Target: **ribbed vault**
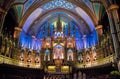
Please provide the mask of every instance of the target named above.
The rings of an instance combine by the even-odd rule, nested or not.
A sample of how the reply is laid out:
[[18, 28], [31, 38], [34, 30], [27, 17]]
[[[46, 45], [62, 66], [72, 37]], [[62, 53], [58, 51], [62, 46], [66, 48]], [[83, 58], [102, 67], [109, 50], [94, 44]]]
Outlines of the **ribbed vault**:
[[32, 30], [31, 29], [35, 32], [31, 34], [36, 35], [35, 33], [39, 33], [36, 31], [39, 31], [40, 27], [43, 23], [49, 19], [50, 20], [51, 19], [52, 21], [52, 17], [57, 13], [57, 14], [60, 13], [64, 13], [65, 18], [70, 20], [71, 21], [77, 22], [75, 23], [78, 25], [79, 29], [82, 33], [83, 34], [85, 34], [89, 32], [92, 32], [92, 30], [83, 18], [82, 20], [82, 17], [80, 17], [78, 18], [79, 15], [78, 14], [68, 10], [60, 8], [56, 8], [56, 9], [51, 10], [47, 12], [46, 12], [38, 17], [36, 20], [34, 20], [30, 27], [29, 26], [28, 32]]

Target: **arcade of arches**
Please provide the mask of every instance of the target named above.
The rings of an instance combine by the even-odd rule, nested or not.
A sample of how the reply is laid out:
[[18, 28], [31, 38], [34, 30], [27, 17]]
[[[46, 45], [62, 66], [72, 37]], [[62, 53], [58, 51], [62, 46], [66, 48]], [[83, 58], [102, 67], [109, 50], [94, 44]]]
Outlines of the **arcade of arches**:
[[120, 19], [120, 11], [119, 7], [120, 3], [118, 0], [0, 0], [0, 77], [3, 79], [119, 79], [120, 77]]

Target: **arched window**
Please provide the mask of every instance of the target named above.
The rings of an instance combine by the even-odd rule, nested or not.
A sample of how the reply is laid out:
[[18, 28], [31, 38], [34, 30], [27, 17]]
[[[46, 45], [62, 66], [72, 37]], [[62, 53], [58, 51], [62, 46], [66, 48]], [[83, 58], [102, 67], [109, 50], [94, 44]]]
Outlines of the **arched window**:
[[73, 52], [70, 48], [67, 52], [67, 60], [69, 61], [73, 61]]
[[97, 57], [96, 48], [94, 47], [92, 47], [92, 55], [93, 61], [96, 61]]
[[41, 51], [37, 50], [35, 56], [35, 63], [38, 64], [40, 63], [40, 53], [39, 52]]
[[78, 61], [81, 62], [83, 62], [83, 57], [81, 53], [79, 53], [78, 57]]
[[44, 61], [50, 61], [50, 50], [46, 49], [48, 50], [45, 50], [44, 59]]
[[24, 56], [25, 48], [22, 48], [21, 51], [20, 57], [20, 61], [24, 61]]
[[86, 53], [86, 62], [90, 62], [90, 52], [87, 48]]

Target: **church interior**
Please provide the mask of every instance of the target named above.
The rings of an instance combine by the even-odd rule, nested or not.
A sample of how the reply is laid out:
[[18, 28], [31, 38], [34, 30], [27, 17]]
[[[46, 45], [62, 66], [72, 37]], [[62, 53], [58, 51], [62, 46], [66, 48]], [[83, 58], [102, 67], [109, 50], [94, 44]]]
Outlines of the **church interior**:
[[0, 0], [0, 79], [120, 79], [120, 7], [120, 0]]

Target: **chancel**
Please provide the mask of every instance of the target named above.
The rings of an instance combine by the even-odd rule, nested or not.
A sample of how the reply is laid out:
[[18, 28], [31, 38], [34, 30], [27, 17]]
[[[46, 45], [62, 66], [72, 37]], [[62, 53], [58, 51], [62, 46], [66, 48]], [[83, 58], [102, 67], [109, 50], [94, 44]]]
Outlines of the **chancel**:
[[3, 79], [120, 79], [120, 19], [120, 8], [119, 10], [120, 4], [120, 0], [0, 0], [0, 78]]

